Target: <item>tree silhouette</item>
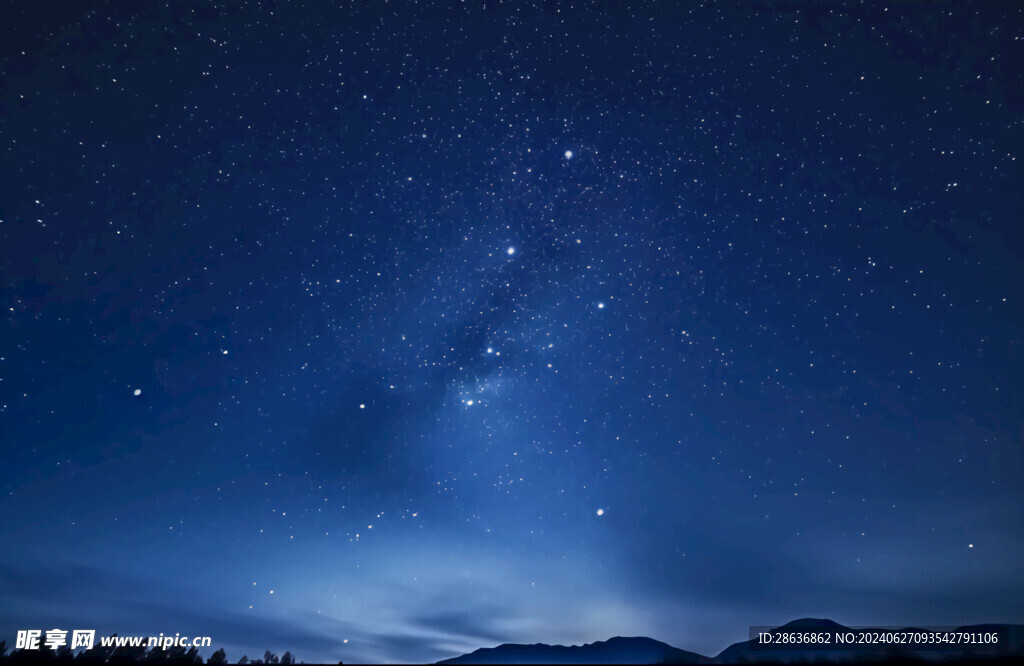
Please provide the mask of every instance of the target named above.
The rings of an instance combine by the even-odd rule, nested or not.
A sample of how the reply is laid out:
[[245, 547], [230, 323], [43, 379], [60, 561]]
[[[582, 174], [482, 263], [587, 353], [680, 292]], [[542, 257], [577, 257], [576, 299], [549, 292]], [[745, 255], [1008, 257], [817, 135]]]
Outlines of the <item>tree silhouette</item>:
[[182, 664], [185, 660], [185, 648], [181, 646], [171, 646], [167, 651], [167, 660]]
[[55, 652], [45, 642], [46, 635], [44, 634], [40, 641], [39, 648], [35, 650], [33, 655], [32, 655], [37, 662], [49, 662], [55, 660]]
[[[56, 650], [47, 647], [43, 638], [37, 648], [8, 651], [6, 641], [0, 641], [0, 666], [4, 666], [8, 663], [60, 666], [88, 666], [94, 664], [114, 665], [123, 664], [159, 664], [166, 666], [204, 663], [219, 666], [225, 666], [229, 663], [224, 648], [216, 649], [205, 662], [197, 647], [174, 646], [167, 648], [158, 645], [151, 648], [145, 643], [135, 646], [104, 646], [99, 640], [90, 648], [76, 654], [67, 642]], [[262, 659], [250, 659], [244, 654], [237, 663], [243, 666], [295, 666], [300, 663], [290, 650], [279, 657], [268, 649]]]
[[[93, 663], [105, 663], [110, 657], [114, 650], [112, 647], [103, 647], [101, 643], [97, 641], [92, 648], [86, 650], [79, 654], [76, 660], [84, 664]], [[111, 637], [117, 637], [116, 632]]]
[[164, 661], [167, 659], [167, 655], [165, 651], [162, 646], [158, 645], [150, 650], [147, 656], [147, 661]]
[[112, 652], [107, 659], [108, 663], [119, 664], [126, 664], [135, 663], [143, 661], [147, 658], [147, 646], [144, 644], [135, 646], [128, 645], [114, 648]]

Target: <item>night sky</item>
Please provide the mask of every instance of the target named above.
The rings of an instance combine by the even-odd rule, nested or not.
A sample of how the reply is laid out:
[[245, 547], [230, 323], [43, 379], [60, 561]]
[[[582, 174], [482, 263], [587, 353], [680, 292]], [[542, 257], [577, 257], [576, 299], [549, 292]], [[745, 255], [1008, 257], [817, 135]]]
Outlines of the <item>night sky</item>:
[[747, 628], [813, 615], [849, 624], [1024, 622], [1024, 309], [1024, 156], [1024, 8], [1019, 3], [487, 2], [420, 3], [4, 3], [0, 17], [0, 436], [0, 636], [12, 646], [17, 629], [94, 628], [100, 633], [210, 635], [232, 660], [288, 650], [304, 661], [430, 661], [505, 642], [577, 643], [640, 634], [708, 655], [747, 637]]

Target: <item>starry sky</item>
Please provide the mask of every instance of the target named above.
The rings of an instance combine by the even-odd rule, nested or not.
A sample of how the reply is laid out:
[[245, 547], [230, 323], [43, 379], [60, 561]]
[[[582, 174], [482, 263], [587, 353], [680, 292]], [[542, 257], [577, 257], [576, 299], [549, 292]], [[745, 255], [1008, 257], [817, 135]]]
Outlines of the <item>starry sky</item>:
[[100, 633], [210, 635], [232, 660], [288, 650], [304, 661], [432, 661], [504, 642], [576, 643], [641, 634], [708, 655], [747, 637], [747, 628], [815, 615], [852, 625], [1024, 621], [1024, 364], [1022, 358], [1024, 75], [1024, 8], [1019, 3], [487, 2], [5, 3], [0, 22], [0, 442], [0, 637], [12, 644], [17, 629], [94, 628]]

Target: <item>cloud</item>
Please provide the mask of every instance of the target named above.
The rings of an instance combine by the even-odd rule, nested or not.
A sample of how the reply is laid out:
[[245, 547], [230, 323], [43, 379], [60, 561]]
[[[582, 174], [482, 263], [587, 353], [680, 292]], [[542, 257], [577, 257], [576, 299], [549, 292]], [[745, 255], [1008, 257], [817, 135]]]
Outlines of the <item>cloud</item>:
[[211, 610], [210, 611], [186, 608], [176, 604], [146, 603], [136, 603], [128, 606], [142, 618], [151, 617], [165, 623], [171, 621], [176, 626], [187, 628], [194, 635], [210, 635], [215, 643], [237, 646], [253, 646], [259, 650], [283, 651], [288, 650], [300, 657], [302, 652], [332, 655], [340, 655], [344, 649], [343, 638], [337, 633], [329, 634], [310, 627], [308, 623], [299, 619], [289, 620]]
[[485, 641], [495, 643], [507, 642], [511, 639], [496, 626], [505, 614], [499, 609], [488, 606], [470, 610], [441, 611], [421, 614], [409, 618], [408, 622], [415, 627], [439, 632], [464, 639], [470, 642]]
[[458, 650], [453, 650], [442, 638], [394, 633], [368, 633], [354, 642], [353, 649], [370, 656], [359, 659], [371, 662], [377, 661], [390, 662], [410, 662], [419, 663], [436, 661], [459, 655]]

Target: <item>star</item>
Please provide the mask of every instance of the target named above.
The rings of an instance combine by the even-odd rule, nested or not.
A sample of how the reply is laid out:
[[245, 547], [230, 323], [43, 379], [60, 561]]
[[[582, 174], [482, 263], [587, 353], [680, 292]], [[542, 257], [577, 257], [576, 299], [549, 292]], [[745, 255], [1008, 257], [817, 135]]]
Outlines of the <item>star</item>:
[[603, 516], [604, 514], [604, 509], [602, 508], [598, 508], [596, 512], [596, 515], [599, 516]]
[[572, 151], [567, 149], [564, 153], [565, 160], [566, 159], [572, 159], [573, 155], [574, 155]]
[[133, 391], [133, 395], [136, 396], [140, 396], [142, 392], [141, 389], [136, 389]]
[[515, 248], [510, 246], [511, 247], [508, 247], [506, 251], [509, 256], [511, 256], [515, 254], [516, 250]]

